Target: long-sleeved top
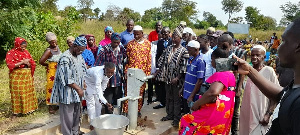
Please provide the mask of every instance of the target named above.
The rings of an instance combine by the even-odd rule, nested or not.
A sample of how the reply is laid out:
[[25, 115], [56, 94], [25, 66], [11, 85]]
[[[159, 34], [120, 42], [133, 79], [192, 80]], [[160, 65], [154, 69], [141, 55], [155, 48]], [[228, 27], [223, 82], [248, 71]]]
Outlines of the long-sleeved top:
[[84, 78], [85, 81], [87, 86], [86, 91], [86, 93], [90, 95], [95, 95], [95, 93], [104, 105], [105, 103], [106, 105], [107, 101], [103, 95], [104, 92], [107, 86], [107, 84], [110, 78], [104, 75], [104, 66], [97, 66], [88, 69], [85, 77]]
[[158, 40], [157, 45], [156, 61], [156, 65], [158, 61], [158, 60], [163, 53], [164, 49], [171, 45], [172, 45], [172, 40], [170, 37], [168, 40], [162, 39]]
[[177, 77], [178, 77], [178, 75], [186, 72], [186, 62], [189, 57], [189, 55], [187, 49], [180, 45], [180, 46], [173, 51], [173, 49], [174, 45], [170, 46], [169, 46], [165, 49], [157, 62], [157, 67], [161, 70], [156, 77], [156, 80], [166, 82], [168, 85], [171, 81], [171, 80]]
[[116, 70], [115, 74], [111, 77], [110, 82], [110, 86], [113, 87], [121, 86], [122, 84], [122, 78], [124, 75], [124, 70], [125, 60], [127, 57], [125, 49], [122, 45], [120, 45], [115, 49], [114, 50], [111, 46], [111, 44], [104, 46], [100, 49], [99, 55], [97, 57], [95, 64], [95, 66], [100, 66], [104, 65], [105, 62], [111, 62], [115, 64], [116, 66]]
[[74, 84], [78, 85], [82, 90], [84, 86], [84, 81], [83, 79], [86, 74], [86, 67], [85, 62], [82, 56], [80, 54], [76, 57], [71, 54], [69, 50], [66, 50], [62, 55], [57, 65], [57, 68], [55, 76], [54, 84], [51, 96], [50, 103], [61, 103], [66, 104], [82, 102], [76, 90], [68, 86], [70, 84]]

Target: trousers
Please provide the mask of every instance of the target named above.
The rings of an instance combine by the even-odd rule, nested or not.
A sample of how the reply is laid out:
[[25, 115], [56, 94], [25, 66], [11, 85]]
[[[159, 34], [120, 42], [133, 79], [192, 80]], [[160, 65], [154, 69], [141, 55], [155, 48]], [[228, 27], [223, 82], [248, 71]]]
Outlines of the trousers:
[[80, 102], [76, 103], [66, 104], [60, 103], [59, 106], [60, 115], [61, 129], [61, 133], [64, 135], [78, 135], [79, 131], [80, 116], [81, 108]]
[[100, 100], [96, 94], [91, 94], [93, 95], [87, 95], [85, 96], [87, 105], [87, 110], [89, 118], [90, 118], [90, 123], [95, 117], [99, 117], [101, 115], [102, 103], [101, 105]]

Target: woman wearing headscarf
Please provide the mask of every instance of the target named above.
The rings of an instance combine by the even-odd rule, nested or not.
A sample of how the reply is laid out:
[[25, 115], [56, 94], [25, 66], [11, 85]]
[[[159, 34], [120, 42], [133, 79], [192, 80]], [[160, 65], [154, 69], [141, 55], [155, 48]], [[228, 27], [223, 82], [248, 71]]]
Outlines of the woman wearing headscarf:
[[105, 38], [101, 41], [100, 40], [99, 47], [100, 48], [103, 46], [107, 45], [111, 43], [111, 36], [113, 32], [114, 32], [112, 27], [110, 26], [106, 26], [104, 30], [105, 34]]
[[[49, 44], [49, 45], [48, 49], [47, 47], [44, 53], [40, 59], [39, 62], [41, 65], [46, 67], [47, 80], [46, 91], [46, 104], [48, 105], [49, 111], [50, 114], [54, 114], [57, 109], [58, 109], [57, 104], [53, 104], [49, 103], [50, 101], [52, 90], [53, 85], [55, 76], [55, 74], [57, 67], [57, 63], [59, 60], [61, 53], [57, 43], [57, 38], [55, 34], [51, 32], [47, 32], [46, 35], [46, 40]], [[46, 62], [47, 61], [49, 62]]]
[[95, 59], [96, 59], [98, 50], [98, 48], [95, 43], [95, 39], [94, 35], [90, 34], [86, 34], [88, 35], [85, 35], [85, 37], [87, 40], [87, 49], [91, 51], [92, 51], [93, 54]]
[[6, 62], [9, 69], [10, 87], [11, 98], [12, 106], [13, 117], [16, 117], [18, 113], [19, 114], [27, 114], [32, 112], [36, 110], [38, 107], [36, 94], [33, 83], [33, 77], [36, 65], [30, 54], [26, 49], [27, 45], [27, 41], [23, 38], [17, 37], [15, 40], [14, 44], [14, 48], [7, 52], [6, 57]]

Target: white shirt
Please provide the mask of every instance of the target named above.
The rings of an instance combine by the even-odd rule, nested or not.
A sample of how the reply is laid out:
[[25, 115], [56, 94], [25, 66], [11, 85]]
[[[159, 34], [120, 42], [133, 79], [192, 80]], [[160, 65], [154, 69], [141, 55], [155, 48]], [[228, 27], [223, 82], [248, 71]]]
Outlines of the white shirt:
[[151, 74], [156, 72], [156, 61], [157, 47], [158, 40], [156, 41], [152, 41], [151, 44]]
[[209, 47], [209, 49], [205, 54], [201, 53], [201, 55], [206, 64], [205, 77], [205, 81], [213, 74], [217, 71], [212, 67], [211, 60], [212, 62], [211, 55], [213, 51], [213, 49], [210, 49]]
[[106, 104], [107, 102], [108, 101], [104, 98], [103, 94], [107, 86], [107, 84], [110, 78], [104, 75], [104, 66], [95, 66], [97, 67], [92, 67], [88, 69], [86, 75], [84, 79], [86, 83], [87, 86], [86, 93], [90, 95], [95, 94], [96, 94], [103, 104]]

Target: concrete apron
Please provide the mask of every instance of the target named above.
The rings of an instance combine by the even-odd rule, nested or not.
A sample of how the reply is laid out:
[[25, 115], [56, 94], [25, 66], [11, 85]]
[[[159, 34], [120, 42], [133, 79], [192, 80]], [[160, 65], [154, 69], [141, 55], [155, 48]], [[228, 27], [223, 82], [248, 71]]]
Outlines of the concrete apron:
[[[166, 112], [165, 108], [158, 109], [154, 109], [152, 108], [160, 103], [156, 102], [149, 105], [145, 104], [144, 105], [141, 111], [143, 117], [138, 119], [138, 125], [137, 130], [133, 132], [129, 131], [125, 131], [123, 135], [173, 135], [178, 134], [178, 130], [172, 127], [171, 122], [173, 121], [159, 121], [162, 117], [166, 116]], [[23, 135], [61, 135], [60, 130], [60, 124], [59, 115], [51, 115], [48, 119], [48, 120], [43, 119], [45, 120], [42, 122], [34, 122], [30, 124], [39, 123], [46, 123], [42, 126], [38, 128], [33, 129], [23, 133], [18, 133], [16, 134]], [[81, 131], [85, 132], [86, 134], [87, 135], [96, 135], [94, 131], [90, 131], [89, 128], [89, 124], [88, 117], [87, 115], [83, 115], [83, 117], [81, 125]], [[146, 120], [145, 121], [145, 116], [147, 116]], [[145, 101], [147, 101], [146, 99], [145, 97]]]

